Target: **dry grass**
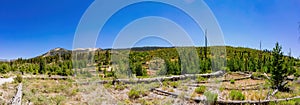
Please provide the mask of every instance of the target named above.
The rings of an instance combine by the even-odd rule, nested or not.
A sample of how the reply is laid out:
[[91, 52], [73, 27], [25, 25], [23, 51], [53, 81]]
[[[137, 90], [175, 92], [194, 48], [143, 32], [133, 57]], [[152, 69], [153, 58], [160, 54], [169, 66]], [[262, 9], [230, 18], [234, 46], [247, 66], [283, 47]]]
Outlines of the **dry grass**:
[[283, 98], [292, 97], [299, 96], [300, 94], [300, 84], [299, 84], [296, 82], [290, 82], [286, 85], [290, 88], [290, 91], [288, 92], [278, 92], [275, 96], [275, 98]]
[[243, 75], [236, 73], [233, 72], [233, 73], [226, 74], [224, 77], [224, 79], [228, 80], [233, 79], [235, 79], [245, 77], [245, 75]]
[[[72, 80], [26, 80], [26, 78], [23, 82], [23, 91], [24, 95], [22, 101], [23, 104], [31, 103], [36, 105], [57, 104], [147, 104], [152, 105], [170, 103], [170, 104], [174, 103], [181, 102], [188, 104], [196, 104], [182, 98], [185, 96], [191, 96], [192, 98], [201, 97], [201, 94], [196, 94], [194, 91], [196, 87], [187, 86], [190, 84], [195, 83], [195, 80], [186, 80], [175, 82], [168, 81], [163, 83], [164, 85], [160, 87], [160, 83], [142, 84], [121, 84], [115, 85], [107, 84], [101, 85], [103, 84], [78, 85], [74, 84]], [[243, 90], [242, 92], [245, 96], [245, 100], [264, 100], [266, 97], [269, 90], [263, 88], [265, 83], [268, 83], [263, 80], [257, 80], [248, 79], [244, 80], [239, 80], [235, 81], [235, 84], [230, 84], [230, 82], [220, 82], [220, 87], [217, 88], [221, 89], [219, 96], [220, 96], [222, 100], [228, 100], [230, 90], [226, 90], [225, 88], [235, 88], [239, 89], [244, 88], [259, 88], [255, 90]], [[274, 98], [285, 98], [300, 95], [300, 85], [295, 82], [290, 82], [288, 86], [292, 88], [292, 92], [280, 92], [276, 94]], [[11, 83], [0, 86], [0, 98], [3, 97], [8, 100], [13, 96], [16, 90], [15, 89], [16, 84]], [[174, 98], [169, 96], [159, 95], [149, 91], [152, 88], [156, 88], [170, 92], [175, 93], [181, 96], [178, 98]], [[142, 92], [140, 98], [132, 100], [128, 97], [127, 93], [133, 88], [137, 89]], [[234, 75], [227, 75], [227, 79], [230, 78], [242, 78], [243, 75], [232, 73]], [[205, 85], [217, 86], [218, 82], [214, 83], [205, 83]], [[0, 104], [8, 102], [6, 101], [4, 102], [0, 99]], [[216, 79], [208, 79], [208, 80], [213, 81]]]
[[13, 83], [5, 83], [1, 85], [0, 88], [0, 104], [3, 105], [1, 104], [6, 104], [10, 102], [11, 98], [12, 99], [16, 92], [16, 86], [19, 84]]
[[74, 85], [71, 81], [63, 80], [39, 80], [35, 79], [37, 80], [25, 80], [23, 83], [23, 94], [22, 103], [31, 103], [40, 105], [49, 104], [66, 104], [70, 102], [75, 102], [73, 101], [79, 102], [81, 101], [80, 96], [78, 96], [79, 89], [78, 89], [76, 85]]
[[[229, 82], [223, 82], [222, 85], [227, 87], [228, 88], [236, 88], [247, 87], [251, 88], [249, 87], [256, 87], [261, 85], [256, 85], [257, 84], [263, 84], [266, 82], [263, 80], [256, 80], [250, 79], [246, 79], [244, 80], [239, 80], [234, 82], [236, 83], [232, 84]], [[251, 85], [255, 85], [257, 86], [249, 86]]]

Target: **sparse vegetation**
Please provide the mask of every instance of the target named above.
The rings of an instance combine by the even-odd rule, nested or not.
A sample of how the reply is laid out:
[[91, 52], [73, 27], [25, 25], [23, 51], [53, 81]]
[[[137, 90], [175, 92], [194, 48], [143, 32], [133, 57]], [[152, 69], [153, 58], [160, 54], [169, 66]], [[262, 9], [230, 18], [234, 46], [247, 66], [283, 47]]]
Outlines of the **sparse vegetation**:
[[252, 72], [252, 77], [259, 78], [264, 78], [263, 74], [259, 72], [254, 72], [253, 74]]
[[176, 82], [171, 82], [170, 85], [171, 87], [176, 88], [179, 86], [179, 82], [175, 81]]
[[195, 91], [197, 94], [202, 94], [206, 91], [206, 87], [204, 86], [200, 86], [196, 88]]
[[14, 77], [14, 81], [18, 83], [20, 83], [24, 80], [23, 79], [21, 75], [17, 75], [15, 79]]
[[115, 86], [115, 90], [124, 90], [126, 87], [126, 85], [122, 83], [117, 83]]
[[233, 90], [231, 92], [230, 90], [229, 96], [231, 100], [245, 100], [245, 96], [244, 95], [241, 91]]
[[207, 80], [208, 79], [201, 76], [200, 76], [198, 77], [197, 78], [197, 82], [202, 82]]
[[207, 99], [209, 103], [215, 103], [213, 102], [217, 101], [218, 97], [218, 95], [219, 94], [215, 93], [209, 91], [206, 91], [204, 94], [205, 97], [206, 95], [206, 99]]
[[140, 97], [140, 92], [139, 91], [135, 89], [131, 89], [128, 93], [128, 97], [131, 99], [136, 99]]
[[221, 92], [225, 90], [226, 89], [222, 86], [221, 85], [219, 89]]
[[233, 79], [231, 79], [230, 82], [231, 84], [235, 84], [235, 80]]
[[[156, 88], [171, 93], [179, 95], [180, 98], [186, 98], [183, 96], [191, 96], [191, 98], [196, 98], [204, 96], [212, 103], [217, 101], [218, 97], [227, 100], [261, 100], [265, 99], [268, 93], [272, 93], [276, 89], [284, 88], [280, 85], [284, 81], [288, 81], [286, 87], [289, 87], [290, 92], [281, 91], [274, 95], [275, 98], [285, 98], [300, 95], [299, 86], [296, 80], [287, 80], [287, 76], [293, 75], [298, 78], [300, 69], [299, 61], [291, 57], [282, 55], [281, 47], [277, 43], [273, 51], [263, 51], [245, 48], [226, 47], [227, 54], [226, 59], [228, 65], [222, 68], [228, 72], [223, 81], [221, 77], [215, 77], [199, 76], [196, 78], [189, 78], [185, 80], [171, 79], [167, 79], [160, 82], [154, 82], [157, 84], [128, 84], [116, 82], [113, 85], [111, 82], [103, 84], [104, 90], [96, 90], [102, 86], [97, 86], [86, 88], [81, 88], [71, 76], [76, 72], [76, 77], [86, 77], [87, 79], [82, 81], [114, 80], [118, 79], [117, 72], [121, 69], [127, 70], [127, 66], [132, 74], [128, 75], [139, 79], [145, 79], [155, 77], [159, 69], [165, 69], [163, 75], [172, 76], [191, 72], [185, 70], [197, 71], [197, 73], [208, 73], [212, 71], [211, 62], [213, 55], [208, 52], [205, 58], [200, 52], [199, 56], [200, 60], [199, 69], [191, 69], [184, 66], [180, 66], [181, 60], [176, 52], [175, 48], [157, 48], [149, 50], [132, 49], [129, 56], [129, 65], [112, 67], [111, 54], [111, 50], [100, 50], [95, 51], [95, 63], [84, 61], [71, 62], [69, 53], [62, 54], [61, 60], [57, 60], [58, 56], [48, 56], [29, 59], [19, 59], [9, 63], [5, 62], [0, 62], [0, 72], [2, 77], [10, 77], [15, 73], [20, 73], [14, 80], [18, 83], [24, 83], [24, 90], [22, 102], [30, 102], [34, 104], [77, 104], [81, 101], [86, 101], [84, 94], [91, 93], [98, 91], [105, 91], [118, 98], [127, 104], [135, 104], [139, 103], [146, 104], [160, 104], [158, 101], [173, 97], [167, 97], [166, 93], [156, 93], [149, 90]], [[58, 75], [71, 77], [66, 80], [33, 80], [22, 78], [22, 76], [35, 75], [39, 76], [41, 74], [46, 74], [49, 78]], [[149, 61], [154, 57], [160, 58], [164, 66], [150, 68], [155, 68], [155, 70], [149, 71]], [[246, 74], [245, 75], [237, 73], [235, 71], [248, 73], [252, 73], [252, 78], [239, 80], [238, 78], [244, 78]], [[16, 87], [6, 83], [1, 86], [1, 89], [6, 90]], [[297, 100], [292, 100], [287, 102], [282, 102], [279, 104], [297, 104]], [[6, 91], [0, 91], [0, 98], [7, 97]], [[220, 94], [213, 93], [210, 89], [215, 89], [219, 88]], [[92, 98], [101, 101], [106, 100], [103, 98]], [[271, 80], [268, 80], [263, 73], [271, 77]], [[212, 85], [211, 83], [221, 84], [220, 87]], [[91, 71], [95, 69], [91, 66], [97, 66], [96, 72]], [[113, 53], [122, 54], [120, 50]], [[165, 101], [169, 103], [175, 102], [172, 100]], [[204, 48], [200, 47], [196, 51], [200, 51]], [[159, 94], [162, 98], [154, 97]], [[88, 55], [77, 55], [83, 57]], [[71, 69], [76, 68], [75, 72]], [[243, 91], [238, 90], [243, 88]], [[196, 64], [191, 63], [192, 66]]]

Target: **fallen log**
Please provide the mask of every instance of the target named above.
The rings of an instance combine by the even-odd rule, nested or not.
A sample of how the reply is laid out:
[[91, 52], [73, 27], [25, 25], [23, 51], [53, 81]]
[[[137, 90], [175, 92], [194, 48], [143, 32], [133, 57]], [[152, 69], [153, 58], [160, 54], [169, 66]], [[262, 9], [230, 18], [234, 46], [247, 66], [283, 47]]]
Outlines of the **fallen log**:
[[264, 75], [269, 81], [270, 79], [270, 78], [265, 72]]
[[[268, 89], [265, 87], [261, 88], [259, 85], [261, 84], [250, 84], [252, 85], [242, 86], [238, 88], [234, 88], [224, 87], [225, 90], [255, 90], [264, 89]], [[215, 88], [220, 88], [220, 86], [213, 85], [199, 84], [193, 84], [189, 85], [186, 86], [190, 86], [195, 87], [203, 86]], [[254, 87], [249, 87], [251, 86], [256, 86]]]
[[229, 100], [231, 101], [223, 100], [218, 100], [217, 103], [220, 104], [227, 104], [225, 105], [230, 104], [267, 104], [271, 102], [276, 102], [276, 103], [278, 102], [287, 101], [295, 99], [300, 99], [300, 96], [295, 96], [297, 97], [287, 98], [278, 99], [266, 100], [261, 100], [255, 101], [247, 100], [243, 101]]
[[140, 78], [124, 79], [116, 79], [112, 81], [113, 80], [102, 80], [95, 82], [81, 82], [77, 84], [83, 84], [83, 85], [87, 84], [96, 83], [101, 84], [113, 82], [118, 82], [116, 83], [121, 82], [127, 84], [144, 83], [149, 83], [161, 81], [172, 80], [170, 81], [184, 80], [188, 78], [194, 78], [194, 79], [200, 76], [201, 77], [219, 77], [224, 75], [225, 73], [225, 71], [218, 71], [213, 73], [207, 74], [189, 74], [179, 75], [163, 77], [147, 78]]
[[45, 77], [47, 76], [32, 77], [25, 77], [25, 76], [21, 78], [26, 79], [36, 79], [49, 80], [65, 80], [69, 78], [70, 77], [64, 76], [55, 76], [47, 77], [49, 76]]
[[20, 83], [17, 87], [17, 91], [15, 96], [13, 97], [10, 104], [13, 105], [21, 105], [22, 99], [22, 83]]
[[[235, 80], [236, 81], [248, 79], [252, 77], [252, 75], [248, 75], [248, 76], [240, 78], [232, 79], [227, 79], [219, 80], [219, 82], [230, 82], [231, 80]], [[216, 81], [199, 81], [201, 82], [196, 82], [199, 83], [212, 83]]]
[[[215, 101], [215, 104], [222, 104], [226, 105], [231, 104], [240, 104], [238, 105], [244, 104], [242, 105], [247, 104], [267, 104], [271, 102], [276, 102], [287, 101], [295, 99], [300, 99], [300, 96], [295, 96], [297, 97], [285, 98], [279, 99], [263, 100], [252, 101], [250, 100], [245, 100], [241, 101], [237, 100], [223, 100], [217, 99], [219, 100]], [[193, 101], [200, 103], [198, 102], [202, 102], [206, 103], [207, 101], [207, 99], [205, 98], [194, 98], [186, 96], [183, 98], [190, 100], [195, 100]], [[178, 97], [179, 95], [175, 93], [163, 91], [164, 90], [157, 89], [153, 88], [155, 89], [151, 89], [151, 91], [156, 91], [166, 94], [170, 95], [174, 97]]]

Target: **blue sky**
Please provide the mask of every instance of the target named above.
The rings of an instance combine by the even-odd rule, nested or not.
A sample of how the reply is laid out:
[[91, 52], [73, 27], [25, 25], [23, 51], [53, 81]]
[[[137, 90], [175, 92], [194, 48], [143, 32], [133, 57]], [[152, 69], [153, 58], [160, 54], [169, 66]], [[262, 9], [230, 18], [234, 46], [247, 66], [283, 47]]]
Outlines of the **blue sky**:
[[[30, 58], [44, 53], [51, 49], [58, 47], [72, 49], [73, 40], [76, 28], [82, 16], [93, 0], [28, 0], [24, 1], [20, 0], [2, 0], [0, 3], [0, 59], [12, 59], [21, 57], [26, 58]], [[298, 29], [300, 18], [300, 0], [204, 0], [213, 12], [219, 23], [224, 35], [226, 45], [255, 48], [259, 49], [259, 43], [261, 40], [263, 49], [271, 49], [275, 44], [278, 41], [283, 47], [285, 54], [287, 53], [289, 48], [291, 48], [293, 56], [300, 57], [300, 43], [298, 39], [300, 36]], [[138, 46], [161, 45], [168, 45], [168, 43], [160, 39], [150, 38], [141, 41], [137, 44]], [[97, 47], [106, 48], [110, 48], [113, 40], [115, 36], [106, 35], [97, 41]], [[203, 45], [202, 36], [191, 35], [191, 36], [197, 45]], [[182, 17], [177, 15], [173, 17]], [[119, 23], [113, 23], [112, 26]], [[164, 6], [160, 8], [164, 10]], [[165, 10], [161, 12], [169, 12]], [[136, 11], [134, 8], [132, 11]]]

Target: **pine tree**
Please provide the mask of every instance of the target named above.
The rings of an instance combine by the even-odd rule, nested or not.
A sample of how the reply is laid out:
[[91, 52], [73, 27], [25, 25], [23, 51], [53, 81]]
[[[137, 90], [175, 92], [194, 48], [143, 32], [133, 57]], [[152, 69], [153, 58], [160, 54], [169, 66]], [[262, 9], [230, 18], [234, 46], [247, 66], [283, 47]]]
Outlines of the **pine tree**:
[[40, 74], [44, 74], [46, 71], [46, 60], [42, 58], [40, 61], [39, 66], [39, 72]]
[[109, 51], [110, 50], [106, 50], [105, 55], [106, 59], [105, 57], [105, 62], [104, 63], [105, 65], [109, 65], [110, 64], [110, 60], [111, 56], [110, 58], [111, 55]]
[[135, 63], [135, 68], [136, 76], [143, 76], [143, 69], [141, 63], [137, 63], [136, 65]]
[[10, 71], [10, 68], [8, 64], [4, 63], [0, 65], [0, 73], [3, 74], [4, 74]]
[[278, 43], [277, 41], [275, 48], [273, 48], [272, 54], [273, 58], [272, 67], [273, 65], [273, 70], [271, 72], [272, 76], [271, 77], [273, 88], [277, 88], [279, 90], [283, 90], [284, 88], [284, 86], [280, 85], [285, 81], [283, 80], [287, 77], [288, 73], [286, 68], [284, 68], [283, 52], [282, 51], [281, 52], [282, 48]]

